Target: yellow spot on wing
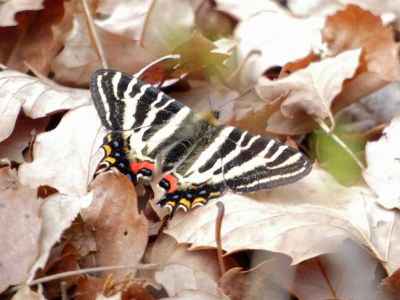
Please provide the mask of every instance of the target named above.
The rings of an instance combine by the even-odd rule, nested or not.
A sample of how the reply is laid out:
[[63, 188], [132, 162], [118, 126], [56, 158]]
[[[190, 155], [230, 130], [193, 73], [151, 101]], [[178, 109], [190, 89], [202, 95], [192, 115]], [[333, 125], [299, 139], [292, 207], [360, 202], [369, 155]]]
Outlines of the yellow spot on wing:
[[104, 161], [111, 163], [109, 164], [114, 164], [116, 161], [116, 159], [110, 156], [109, 156], [107, 157], [106, 157]]
[[188, 209], [192, 208], [191, 207], [191, 203], [188, 199], [184, 198], [182, 198], [179, 200], [179, 204], [184, 206]]
[[112, 151], [112, 148], [108, 145], [104, 145], [102, 146], [106, 154], [106, 156], [110, 155]]
[[202, 197], [199, 197], [195, 198], [192, 204], [194, 205], [192, 206], [203, 205], [208, 201], [204, 198]]

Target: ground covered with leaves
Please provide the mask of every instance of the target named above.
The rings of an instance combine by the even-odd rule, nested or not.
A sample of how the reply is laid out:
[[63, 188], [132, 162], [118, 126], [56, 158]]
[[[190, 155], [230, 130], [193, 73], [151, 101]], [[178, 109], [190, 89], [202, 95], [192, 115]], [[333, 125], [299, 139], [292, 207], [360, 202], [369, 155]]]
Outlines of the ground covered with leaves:
[[[126, 0], [7, 0], [0, 3], [0, 298], [6, 299], [208, 299], [339, 300], [400, 299], [400, 51], [400, 1], [356, 0], [325, 1], [155, 0], [130, 1]], [[250, 194], [227, 194], [186, 214], [180, 211], [170, 220], [162, 220], [162, 211], [154, 205], [151, 192], [140, 186], [136, 187], [115, 169], [92, 178], [101, 154], [99, 150], [105, 131], [93, 106], [88, 87], [90, 76], [96, 69], [107, 67], [133, 74], [154, 61], [168, 55], [179, 55], [179, 60], [164, 60], [146, 70], [142, 77], [200, 113], [219, 111], [218, 123], [233, 125], [254, 133], [275, 137], [304, 152], [314, 160], [313, 171], [295, 184]]]

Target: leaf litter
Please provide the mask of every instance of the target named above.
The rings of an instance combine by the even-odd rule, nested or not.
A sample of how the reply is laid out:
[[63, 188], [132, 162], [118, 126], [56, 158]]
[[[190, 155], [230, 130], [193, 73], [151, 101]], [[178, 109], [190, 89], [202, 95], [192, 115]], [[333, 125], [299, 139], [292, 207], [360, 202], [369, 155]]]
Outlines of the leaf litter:
[[[310, 3], [287, 0], [287, 7], [280, 1], [138, 1], [60, 1], [3, 2], [0, 6], [0, 38], [5, 41], [0, 47], [1, 166], [0, 171], [2, 221], [0, 258], [0, 289], [4, 294], [16, 292], [12, 299], [286, 299], [394, 299], [399, 293], [398, 274], [400, 267], [399, 219], [398, 170], [398, 124], [396, 95], [395, 91], [399, 81], [398, 6], [388, 1], [316, 1]], [[93, 179], [94, 170], [102, 154], [99, 148], [104, 133], [87, 89], [91, 73], [105, 62], [113, 68], [133, 74], [162, 55], [180, 54], [181, 64], [177, 69], [163, 68], [164, 61], [145, 72], [144, 78], [161, 86], [196, 111], [219, 110], [221, 118], [217, 122], [234, 125], [252, 132], [282, 138], [315, 158], [313, 172], [299, 182], [268, 191], [240, 195], [229, 193], [187, 214], [179, 213], [170, 220], [160, 221], [147, 215], [146, 194], [114, 169]], [[216, 234], [217, 202], [222, 203], [224, 210], [219, 230], [221, 245], [218, 249]], [[364, 141], [354, 148], [347, 137], [355, 134]], [[370, 110], [368, 96], [383, 92]], [[86, 23], [92, 23], [99, 38], [96, 42]], [[30, 149], [31, 158], [22, 155], [23, 149]]]

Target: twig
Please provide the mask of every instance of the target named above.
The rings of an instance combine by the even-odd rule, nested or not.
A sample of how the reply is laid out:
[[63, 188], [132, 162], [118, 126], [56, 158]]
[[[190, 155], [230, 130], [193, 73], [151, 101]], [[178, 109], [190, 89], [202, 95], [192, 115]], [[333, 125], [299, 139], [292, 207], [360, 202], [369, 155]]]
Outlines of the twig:
[[216, 221], [215, 231], [215, 235], [217, 247], [217, 255], [220, 272], [221, 276], [225, 273], [226, 270], [223, 257], [223, 252], [221, 238], [221, 231], [225, 208], [224, 209], [224, 204], [221, 202], [217, 202], [216, 204], [218, 208], [218, 213]]
[[[133, 265], [120, 265], [100, 267], [89, 268], [78, 270], [64, 272], [39, 278], [30, 282], [26, 283], [26, 285], [31, 286], [40, 284], [64, 278], [73, 276], [99, 272], [134, 268], [144, 270], [157, 268], [159, 266], [156, 264], [137, 264]], [[14, 287], [18, 289], [18, 286]]]
[[341, 147], [346, 151], [357, 164], [360, 167], [362, 171], [366, 169], [365, 165], [361, 162], [361, 161], [352, 151], [336, 134], [332, 132], [330, 128], [325, 124], [323, 120], [319, 119], [315, 119], [315, 120], [323, 131], [327, 134]]
[[98, 56], [101, 62], [103, 68], [108, 68], [108, 64], [106, 60], [105, 53], [103, 48], [95, 26], [92, 14], [91, 14], [87, 0], [81, 0], [81, 1], [87, 21], [89, 32], [90, 37], [93, 43]]
[[49, 86], [50, 87], [55, 89], [59, 89], [59, 86], [53, 81], [44, 75], [40, 73], [37, 69], [28, 62], [24, 60], [23, 62], [26, 67], [42, 82]]

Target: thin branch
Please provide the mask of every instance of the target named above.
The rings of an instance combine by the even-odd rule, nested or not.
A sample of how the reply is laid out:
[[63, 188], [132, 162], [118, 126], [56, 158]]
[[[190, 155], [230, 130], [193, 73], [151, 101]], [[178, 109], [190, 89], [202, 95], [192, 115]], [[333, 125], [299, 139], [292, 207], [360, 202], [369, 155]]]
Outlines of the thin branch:
[[59, 86], [53, 81], [44, 75], [39, 72], [35, 67], [28, 62], [24, 60], [23, 62], [26, 67], [42, 82], [50, 87], [55, 89], [59, 89]]
[[89, 35], [93, 44], [97, 54], [101, 62], [103, 68], [108, 68], [108, 64], [106, 60], [105, 53], [103, 48], [98, 34], [94, 23], [93, 17], [90, 11], [89, 4], [88, 6], [87, 0], [81, 0], [81, 1], [84, 11], [86, 18], [89, 31]]
[[366, 169], [365, 165], [364, 165], [361, 161], [352, 151], [336, 134], [334, 134], [324, 121], [320, 119], [315, 119], [315, 120], [323, 131], [327, 134], [341, 147], [346, 151], [357, 164], [360, 167], [362, 171]]
[[215, 235], [217, 247], [217, 255], [220, 272], [221, 276], [225, 273], [226, 269], [224, 262], [223, 255], [223, 251], [221, 239], [221, 233], [222, 223], [224, 215], [225, 210], [224, 205], [222, 202], [217, 202], [216, 204], [218, 208], [218, 213], [216, 221], [215, 231]]
[[125, 269], [130, 269], [132, 268], [144, 270], [157, 268], [159, 266], [156, 264], [137, 264], [133, 265], [120, 265], [100, 267], [88, 268], [79, 270], [69, 271], [43, 277], [37, 279], [27, 283], [26, 285], [31, 286], [40, 284], [60, 279], [68, 277], [86, 274], [90, 273], [94, 273], [106, 271], [120, 270]]

